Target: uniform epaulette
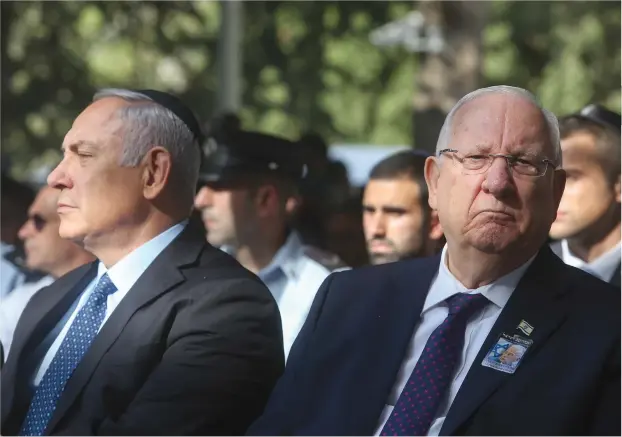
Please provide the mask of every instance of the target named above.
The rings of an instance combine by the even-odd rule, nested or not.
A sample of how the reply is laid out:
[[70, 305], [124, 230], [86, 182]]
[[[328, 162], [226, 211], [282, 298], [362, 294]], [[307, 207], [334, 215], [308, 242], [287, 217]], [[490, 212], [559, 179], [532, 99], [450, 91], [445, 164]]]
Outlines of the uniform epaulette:
[[303, 252], [306, 256], [315, 261], [329, 270], [333, 270], [347, 268], [347, 264], [342, 261], [338, 255], [332, 253], [318, 248], [313, 246], [303, 246]]

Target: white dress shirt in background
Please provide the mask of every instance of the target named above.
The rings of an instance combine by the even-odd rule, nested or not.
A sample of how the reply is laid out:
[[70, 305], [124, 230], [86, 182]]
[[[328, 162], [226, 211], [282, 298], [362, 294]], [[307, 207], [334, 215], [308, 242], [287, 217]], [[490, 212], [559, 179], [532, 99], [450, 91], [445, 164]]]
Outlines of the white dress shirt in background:
[[24, 283], [16, 288], [9, 294], [0, 300], [0, 341], [2, 345], [4, 353], [4, 359], [6, 363], [16, 326], [23, 311], [27, 304], [35, 293], [54, 282], [53, 276], [45, 276], [38, 281]]
[[621, 244], [619, 243], [614, 247], [606, 252], [590, 263], [587, 263], [574, 255], [570, 250], [567, 240], [561, 240], [562, 258], [566, 264], [583, 270], [597, 277], [606, 282], [609, 282], [612, 278], [615, 271], [620, 264], [622, 255], [621, 254]]

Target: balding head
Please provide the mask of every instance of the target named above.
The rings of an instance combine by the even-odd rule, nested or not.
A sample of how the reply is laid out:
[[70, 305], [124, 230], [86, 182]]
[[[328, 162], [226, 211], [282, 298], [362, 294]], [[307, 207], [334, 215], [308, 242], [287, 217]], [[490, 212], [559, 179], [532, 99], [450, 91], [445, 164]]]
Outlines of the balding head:
[[426, 179], [429, 189], [430, 206], [437, 210], [447, 241], [450, 256], [476, 261], [479, 256], [488, 263], [499, 263], [499, 272], [518, 266], [534, 255], [545, 242], [564, 188], [565, 176], [562, 170], [555, 170], [557, 125], [554, 117], [550, 118], [527, 93], [504, 88], [491, 88], [477, 91], [463, 98], [449, 114], [441, 132], [438, 155], [426, 161]]
[[[509, 86], [501, 85], [476, 90], [468, 94], [459, 100], [447, 116], [440, 133], [436, 148], [436, 155], [441, 150], [447, 148], [454, 131], [453, 125], [459, 113], [464, 113], [463, 107], [479, 102], [477, 105], [480, 109], [485, 102], [481, 100], [486, 97], [496, 98], [497, 102], [504, 102], [509, 105], [512, 102], [518, 102], [523, 108], [527, 105], [529, 113], [534, 110], [540, 113], [541, 120], [544, 124], [552, 151], [550, 155], [556, 166], [561, 166], [561, 160], [560, 135], [557, 119], [554, 114], [543, 107], [535, 96], [529, 92], [523, 89]], [[536, 114], [535, 118], [539, 118]]]
[[197, 181], [199, 157], [198, 144], [187, 126], [171, 111], [140, 93], [123, 90], [110, 90], [96, 95], [95, 101], [77, 117], [63, 142], [64, 158], [48, 177], [48, 184], [61, 192], [59, 213], [61, 218], [60, 233], [62, 237], [78, 242], [94, 254], [108, 267], [173, 225], [187, 219], [191, 213]]

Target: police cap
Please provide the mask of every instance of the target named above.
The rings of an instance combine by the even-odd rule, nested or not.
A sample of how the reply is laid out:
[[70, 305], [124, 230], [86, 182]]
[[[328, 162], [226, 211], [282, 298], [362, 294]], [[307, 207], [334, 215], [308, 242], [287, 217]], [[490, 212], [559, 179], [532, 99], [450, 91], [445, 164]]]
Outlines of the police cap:
[[257, 132], [238, 130], [225, 132], [216, 132], [209, 136], [202, 146], [203, 157], [200, 174], [200, 180], [204, 183], [220, 183], [235, 182], [249, 176], [262, 175], [272, 175], [289, 178], [298, 183], [306, 174], [306, 166], [297, 152], [297, 144], [286, 139]]

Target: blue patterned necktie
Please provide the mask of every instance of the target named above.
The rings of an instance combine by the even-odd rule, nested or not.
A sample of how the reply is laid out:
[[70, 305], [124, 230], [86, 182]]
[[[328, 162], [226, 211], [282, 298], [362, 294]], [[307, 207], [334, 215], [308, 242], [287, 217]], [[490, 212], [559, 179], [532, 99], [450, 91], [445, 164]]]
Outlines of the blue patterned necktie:
[[105, 317], [108, 296], [117, 290], [107, 274], [103, 274], [86, 303], [79, 311], [36, 390], [19, 434], [25, 436], [42, 435], [55, 409], [59, 398], [68, 380], [93, 341]]
[[451, 383], [455, 368], [461, 356], [464, 343], [467, 322], [476, 312], [484, 308], [489, 301], [482, 294], [473, 294], [459, 293], [447, 299], [449, 314], [443, 322], [431, 335], [389, 418], [381, 431], [381, 436], [421, 436], [427, 434], [443, 398]]

